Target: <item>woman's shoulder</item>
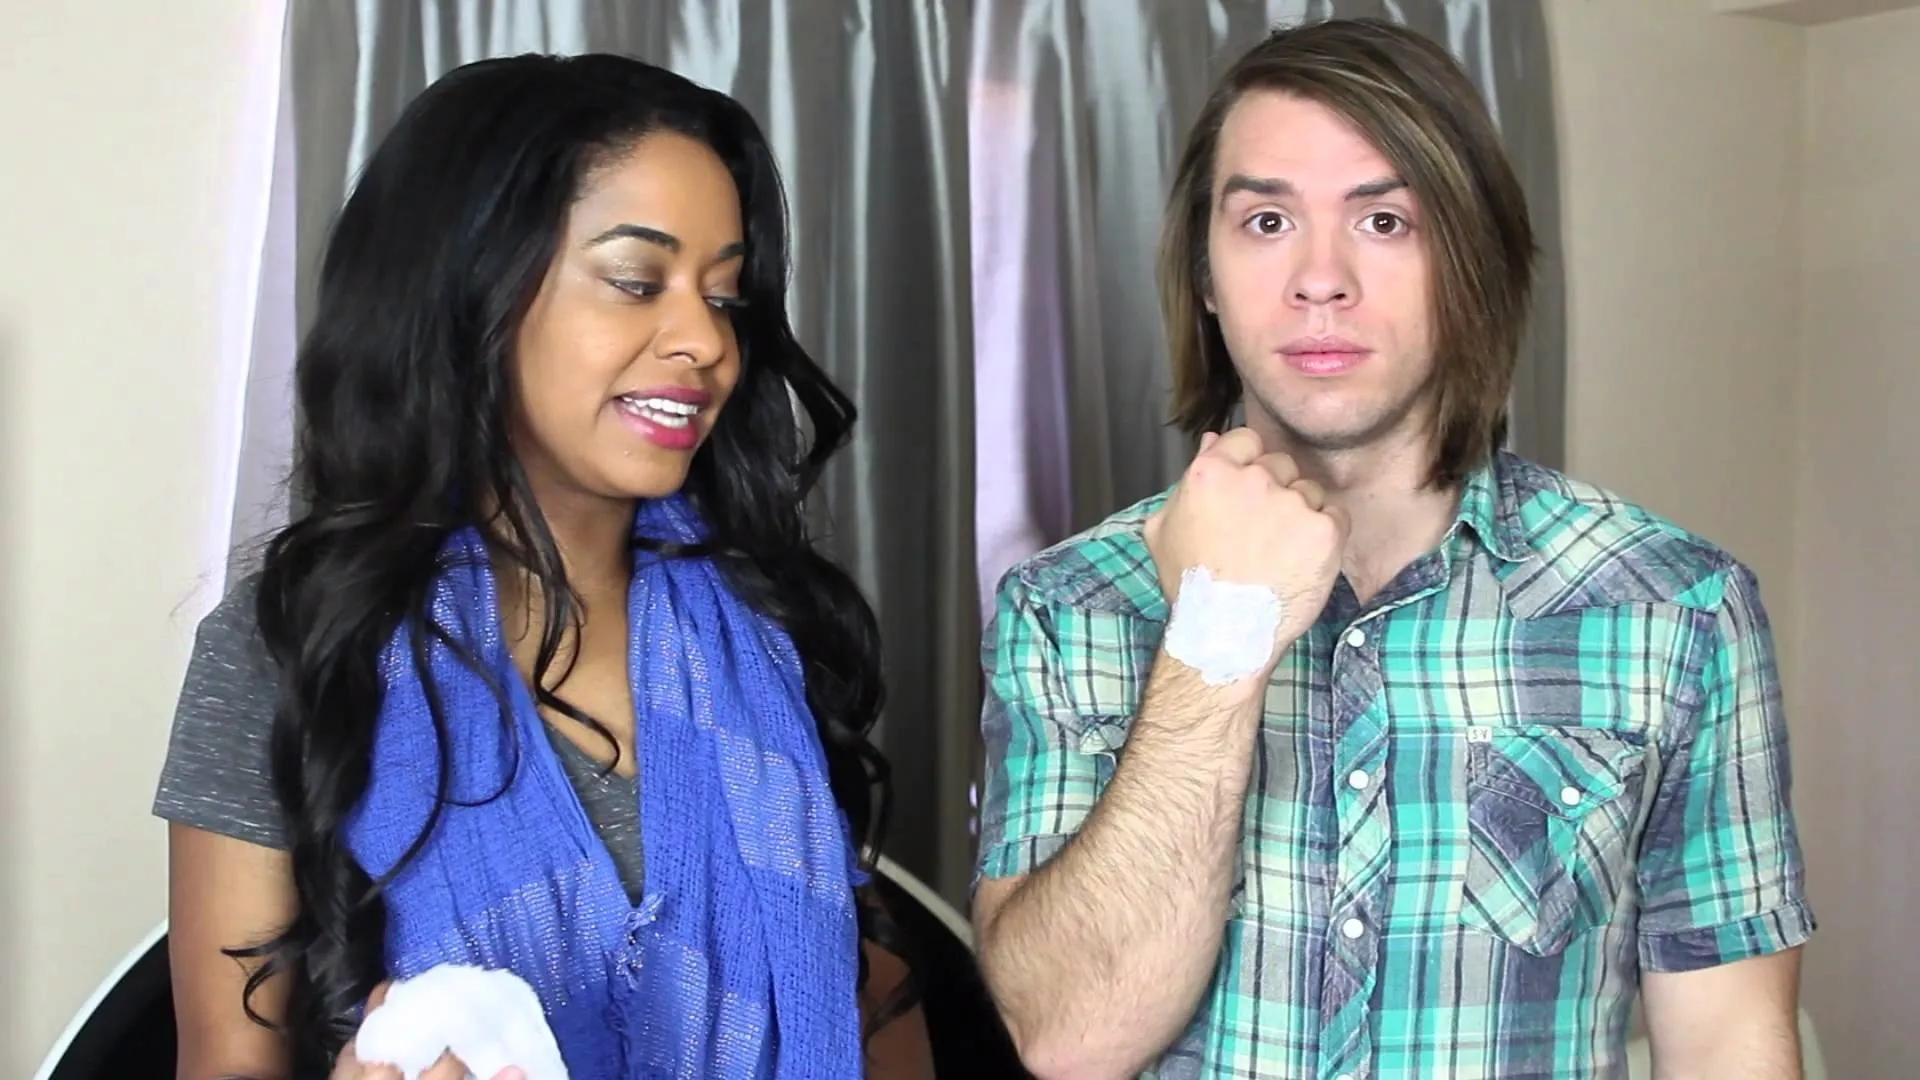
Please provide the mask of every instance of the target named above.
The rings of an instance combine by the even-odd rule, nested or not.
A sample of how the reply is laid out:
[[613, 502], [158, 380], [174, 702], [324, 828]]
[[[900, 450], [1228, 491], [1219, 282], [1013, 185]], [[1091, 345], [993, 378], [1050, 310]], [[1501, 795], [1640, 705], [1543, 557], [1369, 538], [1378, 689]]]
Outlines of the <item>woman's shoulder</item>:
[[153, 811], [168, 820], [276, 848], [284, 844], [278, 804], [272, 789], [270, 744], [280, 682], [274, 664], [259, 635], [255, 612], [257, 575], [238, 577], [222, 598], [200, 621], [174, 712], [171, 736]]
[[260, 634], [257, 616], [259, 573], [250, 573], [233, 578], [222, 598], [204, 615], [198, 624], [182, 694], [182, 705], [190, 705], [193, 697], [212, 695], [224, 701], [248, 701], [265, 695], [270, 715], [272, 699], [278, 692], [278, 678], [271, 656]]
[[211, 630], [218, 639], [241, 634], [252, 635], [256, 633], [256, 615], [260, 578], [259, 570], [251, 570], [231, 576], [222, 596], [199, 622], [198, 636], [205, 637]]

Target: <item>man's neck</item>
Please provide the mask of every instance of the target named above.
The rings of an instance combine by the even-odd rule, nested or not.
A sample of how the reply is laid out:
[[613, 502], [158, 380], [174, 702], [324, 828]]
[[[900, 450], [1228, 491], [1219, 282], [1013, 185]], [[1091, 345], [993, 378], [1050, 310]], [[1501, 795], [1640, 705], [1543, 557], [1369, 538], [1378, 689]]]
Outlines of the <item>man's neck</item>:
[[1457, 517], [1459, 493], [1456, 489], [1436, 489], [1425, 486], [1432, 453], [1425, 440], [1405, 440], [1334, 452], [1286, 447], [1305, 477], [1323, 486], [1329, 504], [1339, 506], [1348, 516], [1350, 527], [1342, 569], [1359, 600], [1365, 601], [1383, 589], [1402, 569], [1437, 546]]

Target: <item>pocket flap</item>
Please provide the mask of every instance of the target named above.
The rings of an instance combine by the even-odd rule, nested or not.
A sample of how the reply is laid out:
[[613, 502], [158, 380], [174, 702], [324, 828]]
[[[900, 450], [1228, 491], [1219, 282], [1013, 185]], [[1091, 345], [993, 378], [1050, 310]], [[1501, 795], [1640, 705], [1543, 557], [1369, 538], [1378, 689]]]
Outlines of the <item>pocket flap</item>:
[[1645, 748], [1642, 740], [1615, 732], [1571, 726], [1526, 725], [1513, 728], [1495, 728], [1487, 740], [1472, 744], [1469, 785], [1496, 792], [1525, 803], [1545, 813], [1564, 818], [1578, 818], [1592, 808], [1620, 798], [1641, 776], [1645, 767]]

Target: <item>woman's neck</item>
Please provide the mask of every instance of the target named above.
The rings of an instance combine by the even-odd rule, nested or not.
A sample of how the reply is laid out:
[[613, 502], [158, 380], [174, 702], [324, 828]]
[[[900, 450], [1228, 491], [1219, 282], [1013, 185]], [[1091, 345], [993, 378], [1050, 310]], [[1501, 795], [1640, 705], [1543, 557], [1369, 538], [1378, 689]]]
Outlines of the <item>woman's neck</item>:
[[[617, 596], [622, 606], [632, 570], [632, 533], [636, 503], [628, 500], [611, 500], [585, 497], [565, 498], [540, 498], [537, 510], [553, 539], [568, 586], [591, 608], [595, 601]], [[536, 622], [546, 603], [537, 593], [540, 586], [524, 568], [505, 558], [495, 559], [503, 610], [524, 612]]]

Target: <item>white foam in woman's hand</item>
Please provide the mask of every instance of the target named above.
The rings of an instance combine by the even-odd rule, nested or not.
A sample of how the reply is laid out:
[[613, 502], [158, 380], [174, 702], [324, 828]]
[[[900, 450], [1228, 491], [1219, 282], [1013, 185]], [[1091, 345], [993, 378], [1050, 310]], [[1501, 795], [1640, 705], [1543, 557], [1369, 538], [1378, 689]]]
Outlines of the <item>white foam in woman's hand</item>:
[[361, 1062], [390, 1064], [400, 1069], [406, 1080], [416, 1080], [449, 1051], [468, 1067], [470, 1077], [491, 1078], [504, 1069], [517, 1067], [527, 1080], [568, 1080], [567, 1069], [533, 988], [511, 972], [460, 965], [442, 965], [391, 986], [382, 1004], [369, 1012], [355, 1039], [355, 1051]]

